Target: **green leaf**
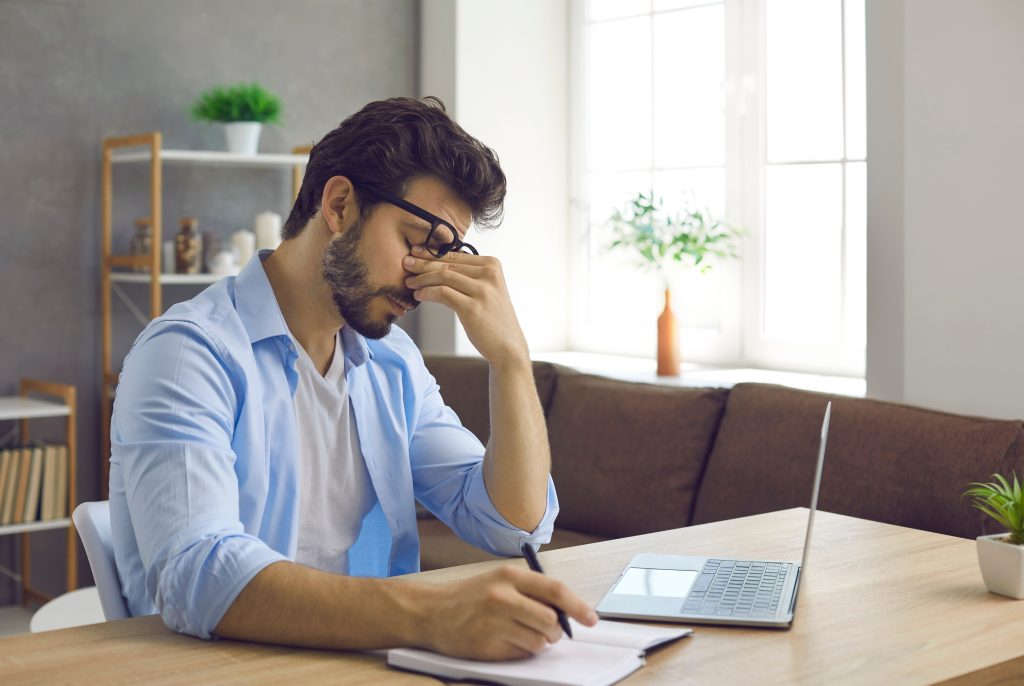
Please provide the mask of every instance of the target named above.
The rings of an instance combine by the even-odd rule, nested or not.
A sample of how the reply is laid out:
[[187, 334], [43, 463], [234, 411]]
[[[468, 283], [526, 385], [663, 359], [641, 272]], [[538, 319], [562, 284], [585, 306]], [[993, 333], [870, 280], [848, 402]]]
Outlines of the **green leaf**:
[[992, 474], [994, 481], [987, 483], [976, 482], [969, 484], [962, 497], [972, 497], [972, 506], [995, 520], [1009, 532], [1012, 540], [1024, 542], [1024, 493], [1016, 473], [1012, 472], [1012, 484], [1001, 474]]
[[255, 82], [247, 84], [239, 84], [232, 86], [216, 86], [200, 94], [192, 105], [191, 113], [194, 119], [217, 122], [253, 121], [264, 123], [276, 123], [280, 122], [281, 103], [278, 98]]
[[735, 258], [738, 254], [738, 232], [711, 217], [706, 209], [687, 209], [680, 213], [671, 214], [664, 211], [664, 198], [655, 195], [653, 191], [639, 191], [621, 207], [614, 208], [607, 221], [614, 239], [607, 245], [608, 249], [632, 251], [642, 259], [644, 265], [662, 271], [670, 264], [677, 263], [698, 268], [702, 273], [711, 268], [710, 260]]

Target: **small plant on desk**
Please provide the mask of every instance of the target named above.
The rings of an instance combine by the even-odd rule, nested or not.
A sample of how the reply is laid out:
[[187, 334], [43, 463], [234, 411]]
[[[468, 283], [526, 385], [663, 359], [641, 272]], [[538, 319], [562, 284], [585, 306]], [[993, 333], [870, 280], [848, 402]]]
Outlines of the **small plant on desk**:
[[1017, 599], [1024, 599], [1024, 492], [1016, 474], [1012, 474], [1012, 485], [1003, 475], [993, 474], [995, 481], [987, 483], [972, 483], [963, 496], [972, 498], [972, 505], [995, 520], [1006, 529], [1005, 533], [977, 537], [977, 552], [982, 575], [988, 590], [994, 593]]

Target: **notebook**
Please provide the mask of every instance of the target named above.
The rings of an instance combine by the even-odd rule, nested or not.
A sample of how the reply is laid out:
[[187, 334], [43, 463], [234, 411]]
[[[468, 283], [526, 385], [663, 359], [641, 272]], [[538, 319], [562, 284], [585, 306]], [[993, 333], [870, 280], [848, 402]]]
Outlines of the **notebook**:
[[601, 620], [593, 627], [586, 627], [570, 619], [575, 639], [564, 637], [534, 656], [519, 660], [499, 662], [488, 662], [448, 657], [430, 651], [407, 648], [392, 649], [387, 652], [388, 666], [458, 680], [481, 680], [508, 686], [605, 686], [616, 683], [644, 665], [646, 650], [691, 634], [690, 628], [663, 628]]

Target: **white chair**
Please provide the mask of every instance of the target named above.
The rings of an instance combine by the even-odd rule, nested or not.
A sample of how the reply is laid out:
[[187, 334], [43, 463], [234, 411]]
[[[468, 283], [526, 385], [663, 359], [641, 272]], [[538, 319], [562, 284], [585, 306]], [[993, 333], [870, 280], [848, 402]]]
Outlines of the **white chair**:
[[105, 618], [97, 588], [90, 586], [65, 593], [42, 605], [30, 618], [29, 631], [33, 633], [48, 631], [104, 622]]
[[85, 502], [77, 506], [72, 515], [73, 520], [86, 552], [98, 591], [100, 603], [106, 620], [123, 619], [131, 616], [122, 594], [121, 586], [116, 567], [111, 535], [109, 501]]

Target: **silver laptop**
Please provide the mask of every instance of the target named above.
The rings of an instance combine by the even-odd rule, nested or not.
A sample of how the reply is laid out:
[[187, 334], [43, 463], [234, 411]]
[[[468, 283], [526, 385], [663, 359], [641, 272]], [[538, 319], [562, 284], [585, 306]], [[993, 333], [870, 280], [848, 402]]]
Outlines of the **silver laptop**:
[[744, 560], [690, 556], [637, 554], [595, 609], [601, 617], [653, 620], [704, 624], [789, 627], [793, 620], [800, 582], [806, 567], [823, 466], [831, 409], [830, 401], [825, 411], [821, 432], [815, 476], [802, 558], [801, 562], [770, 560]]

